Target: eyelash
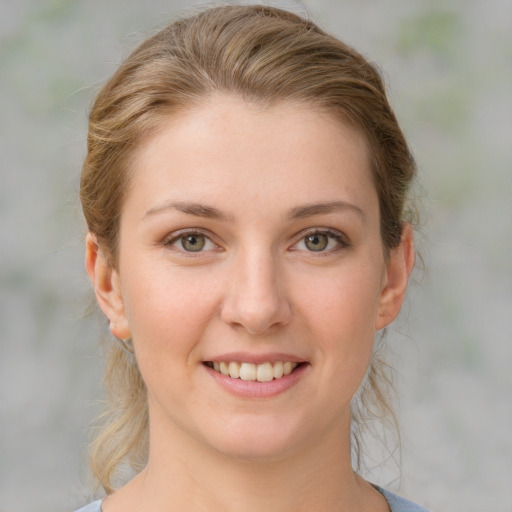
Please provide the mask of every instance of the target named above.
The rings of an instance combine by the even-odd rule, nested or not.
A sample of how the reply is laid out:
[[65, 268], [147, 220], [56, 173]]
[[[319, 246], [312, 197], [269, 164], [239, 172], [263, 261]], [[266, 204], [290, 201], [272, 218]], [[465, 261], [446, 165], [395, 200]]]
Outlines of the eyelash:
[[[305, 250], [303, 251], [321, 256], [324, 256], [350, 247], [351, 244], [345, 235], [337, 231], [330, 229], [322, 229], [314, 228], [302, 233], [300, 239], [289, 249], [292, 251]], [[173, 234], [163, 242], [165, 247], [172, 247], [178, 252], [186, 254], [189, 257], [195, 257], [207, 251], [211, 251], [211, 248], [204, 251], [202, 246], [198, 251], [187, 251], [183, 246], [183, 241], [188, 237], [204, 237], [205, 241], [205, 245], [210, 244], [213, 246], [213, 250], [220, 248], [212, 239], [210, 235], [198, 230], [193, 230], [189, 231], [183, 231]], [[337, 247], [318, 250], [298, 249], [297, 246], [301, 243], [307, 244], [306, 239], [314, 236], [325, 236], [337, 243]], [[174, 245], [181, 242], [181, 248]]]
[[[205, 233], [199, 230], [190, 230], [186, 231], [182, 231], [177, 233], [174, 233], [166, 239], [164, 241], [163, 245], [167, 247], [172, 248], [178, 252], [185, 254], [189, 257], [193, 257], [198, 256], [202, 253], [207, 252], [202, 250], [196, 251], [187, 251], [183, 246], [183, 242], [186, 238], [197, 237], [204, 237], [205, 241], [205, 245], [209, 243], [213, 246], [213, 250], [221, 248], [212, 240], [211, 235]], [[176, 247], [175, 244], [179, 243], [181, 240], [181, 247]], [[211, 248], [206, 250], [212, 250]]]
[[326, 256], [335, 252], [348, 248], [352, 245], [346, 236], [342, 233], [338, 231], [330, 229], [324, 229], [314, 228], [302, 233], [300, 240], [293, 245], [291, 250], [301, 250], [296, 248], [296, 246], [301, 243], [306, 243], [306, 238], [316, 236], [314, 235], [326, 236], [337, 243], [336, 247], [325, 250], [313, 251], [315, 250], [302, 249], [307, 252], [321, 256]]

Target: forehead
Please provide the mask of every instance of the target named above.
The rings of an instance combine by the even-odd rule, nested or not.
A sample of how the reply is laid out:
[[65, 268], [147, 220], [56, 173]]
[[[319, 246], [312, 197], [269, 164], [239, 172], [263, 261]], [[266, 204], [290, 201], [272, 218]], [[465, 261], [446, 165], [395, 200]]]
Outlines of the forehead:
[[135, 156], [130, 195], [143, 190], [147, 197], [180, 192], [195, 195], [198, 200], [205, 194], [221, 200], [230, 190], [243, 195], [246, 199], [265, 196], [270, 200], [282, 200], [283, 193], [301, 202], [316, 200], [315, 195], [333, 195], [327, 199], [338, 200], [337, 193], [349, 194], [354, 199], [375, 192], [371, 176], [369, 152], [364, 137], [354, 128], [309, 104], [301, 102], [281, 102], [264, 106], [226, 95], [213, 95], [203, 102], [169, 117], [158, 132], [142, 143]]

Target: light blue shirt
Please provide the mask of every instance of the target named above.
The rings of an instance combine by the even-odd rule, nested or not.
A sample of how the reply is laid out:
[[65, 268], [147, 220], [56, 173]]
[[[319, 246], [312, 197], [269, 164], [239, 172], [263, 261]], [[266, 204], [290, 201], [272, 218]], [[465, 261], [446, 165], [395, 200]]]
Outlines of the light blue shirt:
[[[388, 502], [391, 512], [428, 512], [426, 509], [412, 502], [379, 487], [375, 487], [381, 492]], [[77, 512], [101, 512], [101, 500], [98, 500], [76, 511]]]

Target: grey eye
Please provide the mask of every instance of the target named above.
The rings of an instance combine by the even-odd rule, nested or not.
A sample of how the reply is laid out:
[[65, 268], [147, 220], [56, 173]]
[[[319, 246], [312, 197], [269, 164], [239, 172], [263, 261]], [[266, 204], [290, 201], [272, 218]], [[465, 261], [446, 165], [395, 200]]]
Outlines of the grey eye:
[[308, 250], [317, 252], [322, 251], [326, 249], [329, 243], [329, 236], [325, 234], [320, 233], [316, 233], [306, 236], [304, 239], [304, 243]]
[[184, 250], [190, 252], [197, 252], [201, 251], [204, 247], [206, 243], [206, 236], [199, 234], [190, 235], [181, 237], [181, 245]]

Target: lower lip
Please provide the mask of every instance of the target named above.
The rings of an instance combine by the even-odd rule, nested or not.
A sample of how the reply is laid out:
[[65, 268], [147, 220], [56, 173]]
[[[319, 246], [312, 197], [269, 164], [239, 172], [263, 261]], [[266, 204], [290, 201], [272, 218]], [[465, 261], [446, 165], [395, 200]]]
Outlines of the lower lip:
[[266, 398], [278, 395], [286, 391], [295, 385], [302, 379], [310, 365], [308, 364], [301, 364], [291, 373], [278, 379], [266, 382], [250, 381], [245, 381], [241, 379], [234, 379], [204, 365], [203, 366], [219, 385], [235, 396], [247, 398]]

